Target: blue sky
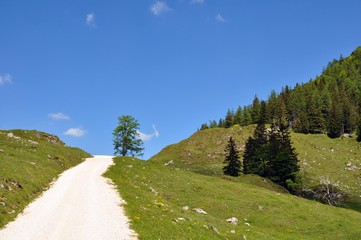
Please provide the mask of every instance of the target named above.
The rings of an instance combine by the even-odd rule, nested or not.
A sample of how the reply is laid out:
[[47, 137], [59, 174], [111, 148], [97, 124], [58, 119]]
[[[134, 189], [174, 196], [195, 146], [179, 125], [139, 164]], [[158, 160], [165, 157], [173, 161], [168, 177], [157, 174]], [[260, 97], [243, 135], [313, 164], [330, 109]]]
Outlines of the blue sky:
[[302, 1], [276, 0], [175, 0], [171, 1], [113, 0], [106, 1], [94, 0], [39, 0], [35, 1], [15, 0], [0, 0], [0, 129], [35, 129], [56, 134], [69, 145], [82, 148], [93, 154], [113, 154], [112, 133], [119, 115], [132, 115], [139, 121], [145, 142], [145, 159], [157, 153], [164, 147], [188, 137], [196, 131], [202, 123], [223, 117], [228, 109], [251, 103], [255, 94], [262, 99], [267, 98], [272, 89], [278, 91], [287, 84], [293, 87], [296, 82], [305, 82], [319, 74], [329, 61], [342, 55], [347, 57], [361, 42], [361, 1], [306, 0]]

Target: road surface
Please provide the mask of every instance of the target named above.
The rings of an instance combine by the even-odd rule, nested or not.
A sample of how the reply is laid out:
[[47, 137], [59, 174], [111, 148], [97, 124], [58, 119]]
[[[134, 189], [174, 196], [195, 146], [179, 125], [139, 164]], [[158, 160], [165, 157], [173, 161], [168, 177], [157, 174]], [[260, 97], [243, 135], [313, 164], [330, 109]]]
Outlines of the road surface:
[[129, 229], [128, 219], [124, 214], [121, 204], [123, 202], [116, 191], [109, 182], [109, 180], [101, 176], [113, 162], [112, 157], [108, 156], [97, 156], [88, 159], [79, 165], [64, 172], [53, 185], [50, 189], [45, 192], [41, 197], [29, 205], [17, 219], [9, 224], [4, 229], [0, 231], [0, 240], [66, 240], [113, 240], [137, 239], [135, 233]]

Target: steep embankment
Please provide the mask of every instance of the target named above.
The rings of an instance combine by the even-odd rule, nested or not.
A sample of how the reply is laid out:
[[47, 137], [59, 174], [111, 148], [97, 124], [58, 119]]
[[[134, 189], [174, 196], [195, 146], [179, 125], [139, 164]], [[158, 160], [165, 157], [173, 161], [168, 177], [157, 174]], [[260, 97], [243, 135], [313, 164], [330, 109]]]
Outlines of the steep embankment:
[[58, 137], [45, 133], [36, 131], [14, 130], [8, 131], [0, 130], [0, 228], [13, 219], [33, 200], [41, 194], [57, 176], [65, 170], [83, 161], [83, 159], [91, 155], [79, 149], [66, 146]]
[[[356, 209], [361, 210], [361, 158], [361, 144], [352, 138], [342, 139], [330, 139], [324, 134], [305, 135], [305, 134], [292, 133], [291, 137], [297, 152], [304, 179], [308, 185], [313, 186], [320, 183], [321, 178], [328, 178], [336, 185], [348, 194], [346, 205]], [[150, 161], [161, 164], [168, 164], [169, 167], [178, 168], [193, 172], [209, 175], [222, 175], [222, 171], [224, 156], [224, 149], [230, 136], [233, 136], [236, 140], [242, 157], [245, 143], [249, 135], [253, 133], [254, 126], [242, 127], [234, 126], [231, 128], [215, 128], [198, 131], [190, 137], [176, 144], [168, 146], [159, 153], [151, 158]], [[239, 181], [248, 181], [243, 176]]]
[[[177, 168], [170, 163], [166, 166], [155, 161], [143, 161], [131, 158], [115, 158], [115, 165], [110, 168], [106, 175], [112, 179], [117, 186], [122, 197], [128, 204], [124, 206], [128, 215], [132, 221], [131, 226], [139, 235], [139, 239], [323, 239], [326, 235], [328, 239], [359, 239], [361, 232], [359, 225], [361, 218], [361, 213], [346, 209], [327, 206], [320, 203], [299, 198], [286, 193], [277, 192], [248, 183], [239, 182], [239, 178], [233, 178], [203, 175]], [[239, 222], [234, 224], [225, 221], [233, 217]], [[207, 214], [196, 213], [195, 208], [203, 209]], [[175, 164], [177, 159], [173, 157]], [[125, 188], [121, 186], [129, 186]]]

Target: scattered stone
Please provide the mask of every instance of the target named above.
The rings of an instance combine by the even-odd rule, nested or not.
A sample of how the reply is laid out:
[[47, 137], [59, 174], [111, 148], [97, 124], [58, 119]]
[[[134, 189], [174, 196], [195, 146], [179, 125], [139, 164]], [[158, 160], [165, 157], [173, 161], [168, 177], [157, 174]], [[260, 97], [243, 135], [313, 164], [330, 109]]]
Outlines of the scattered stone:
[[230, 223], [234, 225], [237, 225], [238, 223], [238, 219], [234, 217], [232, 217], [226, 220], [229, 224]]
[[186, 221], [186, 219], [181, 217], [177, 218], [178, 221]]
[[188, 211], [189, 209], [189, 207], [188, 206], [184, 206], [183, 209], [183, 210]]
[[259, 205], [258, 208], [261, 212], [263, 210], [263, 206]]
[[360, 168], [354, 165], [350, 162], [349, 161], [346, 165], [346, 168], [345, 169], [350, 171], [354, 171], [359, 169]]
[[0, 206], [6, 206], [5, 202], [0, 202]]
[[230, 233], [235, 234], [237, 232], [235, 230], [231, 230]]
[[194, 208], [193, 210], [200, 214], [204, 214], [207, 215], [207, 212], [206, 212], [200, 208]]
[[0, 153], [4, 153], [4, 150], [0, 149]]
[[346, 134], [342, 134], [341, 137], [343, 139], [347, 139], [352, 138], [352, 134], [350, 134], [344, 133]]
[[16, 139], [20, 139], [20, 137], [16, 136], [12, 133], [8, 133], [7, 136], [7, 137]]
[[150, 187], [150, 190], [156, 195], [158, 195], [158, 193], [154, 188]]
[[171, 164], [173, 164], [173, 160], [171, 160], [163, 165], [167, 166]]
[[244, 234], [243, 236], [243, 240], [247, 240], [247, 238]]
[[129, 165], [126, 167], [131, 168], [133, 167], [133, 165]]
[[30, 162], [30, 164], [35, 165], [37, 164], [34, 162]]
[[244, 224], [249, 227], [251, 226], [249, 222], [248, 223], [248, 219], [244, 218]]
[[34, 145], [38, 145], [40, 143], [30, 140], [28, 140], [29, 143]]
[[208, 229], [210, 228], [206, 225], [203, 225], [203, 228], [204, 226], [207, 230]]
[[209, 228], [218, 234], [220, 234], [220, 233], [216, 227], [212, 225], [210, 225]]

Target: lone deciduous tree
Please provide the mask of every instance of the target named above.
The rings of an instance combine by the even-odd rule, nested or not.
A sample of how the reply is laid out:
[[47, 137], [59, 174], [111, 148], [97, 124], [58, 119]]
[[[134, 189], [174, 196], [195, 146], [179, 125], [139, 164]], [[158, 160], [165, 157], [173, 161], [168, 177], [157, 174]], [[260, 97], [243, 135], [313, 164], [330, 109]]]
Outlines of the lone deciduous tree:
[[223, 171], [225, 175], [233, 176], [235, 177], [239, 176], [241, 169], [241, 163], [239, 158], [238, 151], [236, 147], [235, 141], [231, 136], [230, 138], [227, 145], [227, 146], [225, 150], [226, 154], [226, 157], [224, 161], [225, 167], [224, 165]]
[[114, 129], [113, 134], [114, 154], [124, 156], [142, 156], [144, 148], [143, 147], [143, 142], [139, 136], [139, 124], [137, 120], [133, 117], [129, 115], [125, 115], [118, 117], [118, 126]]

